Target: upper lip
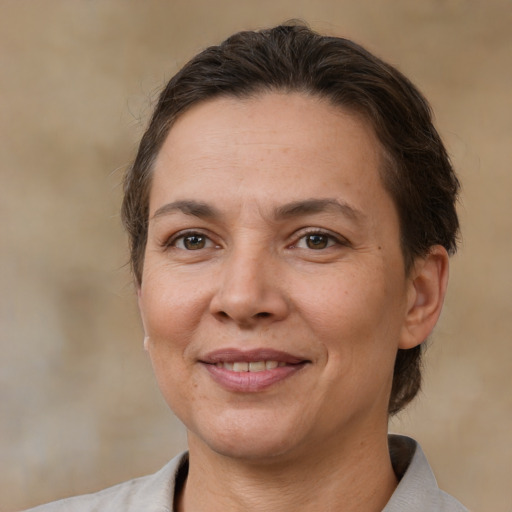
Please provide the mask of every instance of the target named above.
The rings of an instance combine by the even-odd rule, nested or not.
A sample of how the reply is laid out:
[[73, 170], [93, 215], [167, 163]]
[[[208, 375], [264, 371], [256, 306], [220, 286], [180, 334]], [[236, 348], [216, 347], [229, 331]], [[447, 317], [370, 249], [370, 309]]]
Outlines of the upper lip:
[[266, 348], [249, 350], [242, 350], [234, 348], [226, 348], [210, 352], [199, 359], [202, 363], [213, 364], [221, 362], [247, 362], [270, 361], [275, 361], [290, 364], [297, 364], [307, 362], [307, 359], [281, 351]]

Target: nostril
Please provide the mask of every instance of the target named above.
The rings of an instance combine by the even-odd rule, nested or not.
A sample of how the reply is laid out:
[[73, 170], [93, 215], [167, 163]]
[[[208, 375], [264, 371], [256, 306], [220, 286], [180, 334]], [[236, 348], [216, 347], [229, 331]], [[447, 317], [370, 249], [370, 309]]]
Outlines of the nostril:
[[255, 316], [259, 318], [266, 318], [270, 316], [271, 316], [271, 314], [267, 312], [259, 312], [261, 313], [257, 313]]

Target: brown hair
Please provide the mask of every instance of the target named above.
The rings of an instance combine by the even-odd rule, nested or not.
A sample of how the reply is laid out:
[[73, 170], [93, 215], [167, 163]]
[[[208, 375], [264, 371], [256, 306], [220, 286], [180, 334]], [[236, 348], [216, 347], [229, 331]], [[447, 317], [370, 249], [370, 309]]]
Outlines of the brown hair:
[[[122, 219], [129, 235], [132, 267], [137, 284], [141, 283], [147, 235], [152, 166], [175, 120], [194, 104], [219, 96], [246, 97], [266, 91], [294, 91], [325, 98], [332, 104], [355, 112], [371, 123], [383, 147], [384, 165], [381, 171], [383, 182], [395, 202], [400, 220], [402, 250], [407, 272], [416, 257], [426, 255], [433, 245], [442, 244], [451, 255], [456, 249], [459, 226], [455, 205], [459, 189], [459, 184], [441, 140], [433, 124], [430, 108], [426, 100], [403, 74], [350, 40], [317, 34], [304, 25], [291, 23], [256, 32], [248, 31], [235, 34], [217, 46], [211, 46], [190, 60], [167, 84], [160, 96], [147, 130], [142, 137], [135, 161], [125, 175]], [[389, 407], [390, 414], [396, 413], [412, 400], [420, 389], [422, 345], [408, 350], [398, 350]]]

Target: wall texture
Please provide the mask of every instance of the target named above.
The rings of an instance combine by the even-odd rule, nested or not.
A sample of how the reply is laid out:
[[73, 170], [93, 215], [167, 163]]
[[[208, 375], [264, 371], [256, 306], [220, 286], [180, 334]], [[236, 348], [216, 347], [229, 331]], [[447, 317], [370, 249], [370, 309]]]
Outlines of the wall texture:
[[475, 510], [512, 511], [511, 471], [512, 449], [512, 295], [512, 209], [510, 204], [512, 135], [512, 3], [508, 0], [315, 0], [244, 0], [135, 1], [117, 0], [1, 0], [0, 5], [0, 290], [0, 510], [8, 512], [69, 495], [87, 492], [155, 470], [184, 445], [184, 433], [160, 397], [142, 347], [142, 335], [126, 265], [127, 253], [118, 215], [121, 174], [130, 160], [158, 88], [195, 52], [237, 30], [267, 26], [291, 18], [302, 17], [316, 29], [354, 38], [404, 71], [428, 96], [437, 114], [437, 123], [463, 181], [464, 191], [460, 209], [464, 235], [460, 254], [453, 259], [451, 287], [444, 314], [428, 352], [425, 389], [420, 399], [392, 424], [392, 430], [408, 432], [420, 439], [442, 486]]

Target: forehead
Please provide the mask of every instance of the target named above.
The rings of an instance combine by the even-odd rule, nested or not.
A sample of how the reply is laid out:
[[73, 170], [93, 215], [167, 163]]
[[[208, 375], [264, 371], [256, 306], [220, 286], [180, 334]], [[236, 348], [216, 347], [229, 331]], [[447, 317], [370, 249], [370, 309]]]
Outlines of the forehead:
[[[375, 134], [372, 125], [359, 114], [334, 104], [327, 99], [314, 95], [296, 92], [266, 92], [243, 98], [222, 96], [197, 103], [178, 117], [170, 130], [160, 154], [163, 154], [179, 142], [177, 149], [186, 149], [187, 141], [193, 146], [201, 137], [205, 142], [216, 140], [217, 142], [257, 144], [261, 142], [294, 146], [299, 141], [306, 150], [316, 145], [315, 149], [330, 153], [343, 138], [350, 137], [351, 141], [373, 146], [375, 153], [382, 152], [382, 147]], [[231, 140], [222, 139], [227, 133]], [[236, 133], [236, 140], [230, 137]]]
[[[299, 93], [267, 93], [244, 99], [221, 97], [198, 104], [177, 119], [159, 153], [154, 168], [156, 183], [162, 178], [173, 181], [175, 187], [200, 188], [206, 191], [210, 184], [223, 180], [241, 187], [254, 187], [265, 181], [268, 186], [281, 187], [284, 194], [301, 187], [310, 187], [312, 194], [315, 188], [332, 184], [364, 188], [371, 182], [381, 187], [382, 148], [370, 124], [357, 115], [334, 106], [324, 99]], [[160, 187], [153, 187], [152, 196]]]

